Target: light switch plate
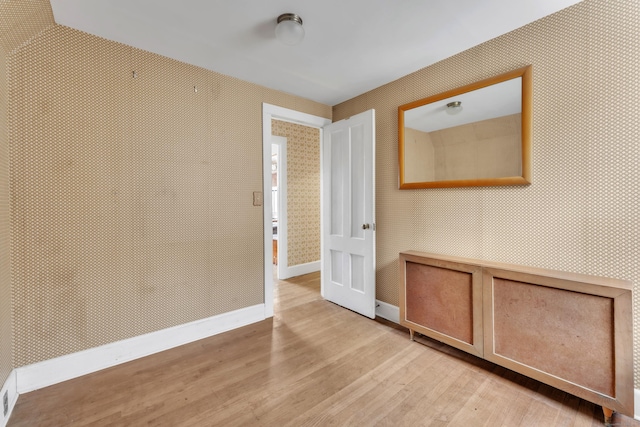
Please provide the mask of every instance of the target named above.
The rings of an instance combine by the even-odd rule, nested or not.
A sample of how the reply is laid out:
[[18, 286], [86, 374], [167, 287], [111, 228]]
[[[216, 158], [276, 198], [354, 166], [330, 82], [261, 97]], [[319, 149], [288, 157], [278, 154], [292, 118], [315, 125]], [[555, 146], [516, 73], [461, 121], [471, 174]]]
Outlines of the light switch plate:
[[258, 191], [254, 192], [253, 193], [253, 205], [256, 206], [262, 206], [263, 204], [263, 193]]

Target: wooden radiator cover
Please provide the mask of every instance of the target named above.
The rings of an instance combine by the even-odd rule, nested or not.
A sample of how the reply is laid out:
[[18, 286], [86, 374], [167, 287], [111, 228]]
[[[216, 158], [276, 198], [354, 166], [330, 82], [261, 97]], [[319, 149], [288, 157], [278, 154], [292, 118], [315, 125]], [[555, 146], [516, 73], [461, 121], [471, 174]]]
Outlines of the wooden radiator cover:
[[633, 416], [632, 308], [631, 283], [619, 280], [418, 252], [408, 251], [400, 253], [400, 323], [410, 329], [468, 352], [605, 407]]
[[482, 276], [480, 267], [447, 261], [431, 259], [428, 263], [406, 261], [405, 268], [408, 286], [407, 293], [410, 297], [406, 299], [404, 319], [415, 326], [414, 330], [476, 355], [483, 357], [482, 302]]

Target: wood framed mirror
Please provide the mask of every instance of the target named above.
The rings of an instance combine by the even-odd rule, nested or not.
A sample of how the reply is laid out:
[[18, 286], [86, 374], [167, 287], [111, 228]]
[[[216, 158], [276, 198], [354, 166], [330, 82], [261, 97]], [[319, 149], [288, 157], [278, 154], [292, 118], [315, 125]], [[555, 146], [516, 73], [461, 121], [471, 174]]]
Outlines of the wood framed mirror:
[[530, 65], [513, 71], [403, 105], [398, 108], [399, 188], [406, 189], [483, 186], [529, 185], [531, 181], [532, 95], [532, 68]]

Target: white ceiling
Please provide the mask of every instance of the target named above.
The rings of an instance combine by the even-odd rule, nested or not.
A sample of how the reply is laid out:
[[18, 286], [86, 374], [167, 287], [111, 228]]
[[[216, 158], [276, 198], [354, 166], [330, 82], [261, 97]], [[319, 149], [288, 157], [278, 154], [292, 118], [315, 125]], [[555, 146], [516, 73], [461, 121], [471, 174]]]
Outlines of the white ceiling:
[[[306, 0], [50, 0], [57, 23], [247, 81], [317, 101], [332, 106], [576, 3], [581, 0]], [[281, 44], [274, 38], [275, 19], [282, 13], [296, 13], [303, 18], [306, 35], [302, 43], [292, 47]]]
[[[518, 77], [499, 83], [444, 99], [406, 111], [404, 115], [405, 127], [407, 127], [425, 132], [429, 132], [514, 114], [520, 113], [522, 104], [522, 78]], [[454, 115], [447, 113], [447, 104], [453, 101], [460, 101], [463, 109]]]

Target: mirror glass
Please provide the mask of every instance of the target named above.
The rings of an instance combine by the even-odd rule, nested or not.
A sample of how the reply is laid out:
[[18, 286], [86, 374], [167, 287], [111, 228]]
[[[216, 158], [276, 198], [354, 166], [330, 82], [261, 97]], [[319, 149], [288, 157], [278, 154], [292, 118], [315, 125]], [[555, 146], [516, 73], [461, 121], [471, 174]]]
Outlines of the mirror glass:
[[530, 183], [531, 97], [531, 66], [411, 103], [399, 107], [399, 141], [400, 189], [420, 188], [508, 185], [525, 185]]

